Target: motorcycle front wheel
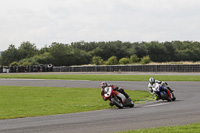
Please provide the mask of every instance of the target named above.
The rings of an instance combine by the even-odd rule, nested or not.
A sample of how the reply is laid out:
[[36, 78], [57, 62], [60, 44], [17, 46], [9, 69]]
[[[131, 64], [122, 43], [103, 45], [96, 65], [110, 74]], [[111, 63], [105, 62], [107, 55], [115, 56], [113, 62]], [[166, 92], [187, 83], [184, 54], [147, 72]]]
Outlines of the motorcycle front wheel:
[[131, 105], [128, 107], [133, 108], [134, 107], [134, 103], [131, 99]]
[[176, 99], [175, 95], [172, 93], [171, 92], [172, 97], [172, 101], [175, 101]]
[[161, 92], [160, 94], [162, 99], [164, 99], [168, 101], [169, 102], [171, 102], [171, 100], [168, 95], [168, 94]]

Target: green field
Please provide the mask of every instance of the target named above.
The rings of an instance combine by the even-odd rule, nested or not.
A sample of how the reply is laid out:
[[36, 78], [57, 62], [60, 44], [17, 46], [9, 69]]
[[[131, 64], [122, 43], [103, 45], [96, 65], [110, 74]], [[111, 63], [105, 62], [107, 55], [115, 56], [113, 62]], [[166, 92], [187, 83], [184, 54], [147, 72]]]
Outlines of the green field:
[[120, 132], [117, 133], [200, 133], [200, 123], [195, 123], [193, 124], [186, 125], [176, 126], [162, 127], [156, 128], [140, 129], [136, 130], [132, 130]]
[[158, 79], [162, 81], [200, 81], [200, 76], [198, 75], [58, 75], [54, 74], [50, 75], [34, 75], [28, 74], [22, 75], [24, 74], [19, 75], [15, 74], [0, 74], [0, 78], [17, 78], [34, 79], [52, 79], [69, 80], [82, 80], [99, 81], [148, 81], [150, 77], [155, 77], [153, 78]]
[[[0, 86], [0, 119], [7, 119], [25, 117], [39, 116], [61, 114], [72, 113], [89, 111], [106, 109], [111, 108], [108, 104], [108, 101], [103, 101], [100, 93], [100, 89], [94, 88], [75, 88], [53, 87], [28, 87], [4, 86]], [[36, 79], [46, 79], [77, 80], [103, 81], [147, 81], [151, 77], [161, 80], [166, 81], [200, 81], [200, 76], [182, 75], [53, 75], [34, 75], [28, 74], [24, 75], [12, 74], [0, 74], [0, 78], [13, 78]], [[200, 123], [196, 123], [194, 124], [179, 126], [163, 127], [157, 128], [141, 129], [129, 131], [119, 132], [122, 133], [183, 133], [200, 133]], [[138, 90], [134, 91], [126, 90], [126, 91], [134, 101], [135, 103], [139, 103], [151, 100], [153, 100], [152, 96], [149, 92], [145, 91], [140, 91]]]
[[[39, 116], [50, 115], [61, 114], [81, 112], [88, 111], [99, 110], [111, 108], [108, 103], [108, 101], [104, 102], [100, 94], [100, 89], [92, 88], [74, 88], [52, 87], [27, 87], [5, 86], [0, 86], [0, 119], [5, 119], [25, 117]], [[125, 90], [135, 102], [138, 103], [148, 100], [153, 100], [152, 96], [149, 92], [145, 91], [135, 91]]]

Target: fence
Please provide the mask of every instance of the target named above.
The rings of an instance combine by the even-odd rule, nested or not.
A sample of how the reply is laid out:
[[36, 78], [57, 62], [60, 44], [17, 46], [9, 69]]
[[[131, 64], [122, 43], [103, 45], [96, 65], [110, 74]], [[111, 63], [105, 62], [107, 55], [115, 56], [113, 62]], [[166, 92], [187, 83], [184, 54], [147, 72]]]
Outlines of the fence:
[[53, 72], [111, 72], [118, 71], [129, 72], [127, 71], [136, 72], [200, 72], [200, 65], [198, 64], [196, 65], [115, 65], [103, 66], [99, 65], [93, 66], [54, 66], [53, 68]]
[[116, 71], [115, 72], [119, 71], [126, 72], [130, 71], [131, 72], [200, 72], [200, 65], [198, 64], [194, 65], [110, 65], [106, 66], [102, 65], [90, 66], [57, 66], [47, 65], [43, 65], [25, 66], [27, 67], [20, 66], [6, 67], [8, 68], [2, 67], [0, 67], [0, 73], [7, 72], [11, 73], [30, 72], [112, 72]]

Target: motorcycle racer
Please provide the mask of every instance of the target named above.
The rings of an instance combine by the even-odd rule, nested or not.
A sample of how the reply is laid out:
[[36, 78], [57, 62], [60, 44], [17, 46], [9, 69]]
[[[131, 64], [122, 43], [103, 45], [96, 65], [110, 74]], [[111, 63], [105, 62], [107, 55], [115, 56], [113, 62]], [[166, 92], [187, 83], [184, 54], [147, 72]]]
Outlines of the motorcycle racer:
[[168, 86], [167, 82], [163, 81], [155, 80], [152, 76], [149, 80], [148, 88], [151, 94], [153, 92], [152, 88], [155, 83], [161, 84], [161, 86], [166, 87], [168, 90], [169, 88], [170, 93], [171, 92], [175, 91], [173, 90]]
[[[107, 87], [112, 87], [112, 89], [117, 91], [121, 93], [128, 99], [130, 99], [128, 94], [123, 90], [125, 89], [121, 89], [123, 88], [110, 84], [107, 84], [107, 82], [102, 82], [101, 85], [101, 96], [102, 96], [104, 101], [106, 101], [107, 100], [104, 95], [104, 91], [106, 90], [103, 90]], [[111, 101], [109, 102], [110, 106], [114, 106], [113, 105]]]
[[165, 87], [160, 84], [156, 83], [154, 84], [153, 85], [153, 94], [155, 95], [155, 99], [157, 100], [162, 99], [160, 93], [161, 91], [165, 91], [168, 95], [169, 97], [168, 101], [172, 101], [172, 99], [170, 91]]
[[[173, 90], [169, 87], [168, 86], [167, 82], [163, 81], [155, 80], [152, 76], [149, 80], [148, 88], [150, 93], [153, 94], [153, 89], [152, 88], [154, 87], [155, 83], [157, 83], [161, 85], [160, 88], [162, 90], [164, 90], [169, 96], [171, 100], [172, 97], [175, 98], [175, 97], [173, 93], [171, 92], [175, 91]], [[159, 100], [159, 97], [157, 96], [154, 98], [157, 100]], [[170, 95], [172, 94], [172, 96]]]

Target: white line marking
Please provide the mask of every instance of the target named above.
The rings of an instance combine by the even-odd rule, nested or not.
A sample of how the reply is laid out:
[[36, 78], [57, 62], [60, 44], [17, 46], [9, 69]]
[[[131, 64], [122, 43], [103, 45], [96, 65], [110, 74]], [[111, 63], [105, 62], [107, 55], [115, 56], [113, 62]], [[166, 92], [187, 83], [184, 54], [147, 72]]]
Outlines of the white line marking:
[[151, 107], [164, 105], [169, 103], [160, 103], [158, 104], [148, 105], [144, 107]]

